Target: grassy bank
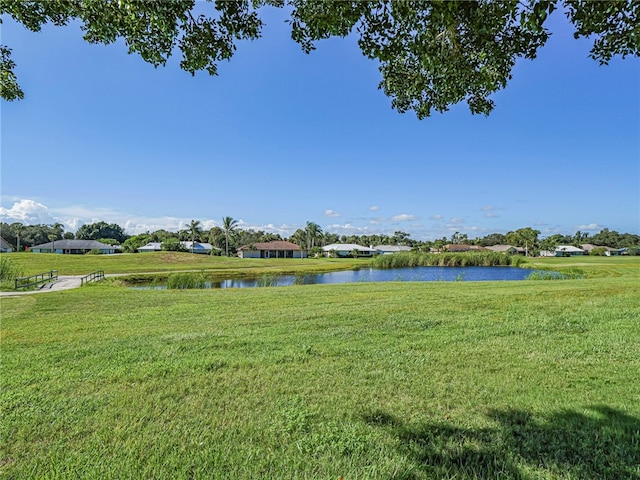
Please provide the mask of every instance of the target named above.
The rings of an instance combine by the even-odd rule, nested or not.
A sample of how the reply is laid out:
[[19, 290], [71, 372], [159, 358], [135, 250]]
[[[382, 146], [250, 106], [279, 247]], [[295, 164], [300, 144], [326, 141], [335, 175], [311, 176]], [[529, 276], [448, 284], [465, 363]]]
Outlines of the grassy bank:
[[640, 350], [640, 298], [638, 285], [640, 266], [636, 261], [602, 266], [620, 275], [558, 282], [396, 283], [302, 286], [258, 289], [135, 291], [103, 284], [63, 292], [2, 299], [2, 370], [0, 444], [0, 474], [7, 478], [321, 478], [333, 479], [532, 478], [558, 479], [633, 478], [640, 477]]
[[18, 253], [8, 254], [13, 262], [23, 270], [25, 276], [51, 270], [58, 270], [60, 275], [84, 275], [93, 271], [102, 270], [107, 274], [135, 274], [184, 271], [192, 271], [219, 272], [225, 275], [259, 275], [263, 273], [278, 272], [294, 273], [307, 271], [317, 272], [348, 269], [369, 264], [367, 259], [246, 259], [212, 256], [182, 252], [157, 252], [153, 253], [104, 255], [73, 255]]

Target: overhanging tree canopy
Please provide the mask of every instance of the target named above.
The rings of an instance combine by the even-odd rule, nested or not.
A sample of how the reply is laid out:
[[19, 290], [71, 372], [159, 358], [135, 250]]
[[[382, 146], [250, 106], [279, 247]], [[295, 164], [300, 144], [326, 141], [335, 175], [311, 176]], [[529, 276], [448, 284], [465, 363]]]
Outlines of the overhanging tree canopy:
[[[355, 34], [364, 56], [378, 61], [382, 79], [378, 86], [391, 99], [392, 107], [401, 112], [413, 110], [419, 118], [428, 117], [433, 111], [444, 112], [452, 105], [465, 101], [473, 114], [488, 114], [495, 107], [490, 95], [506, 86], [517, 58], [535, 58], [537, 50], [546, 42], [550, 33], [544, 26], [548, 15], [556, 9], [564, 11], [575, 28], [574, 37], [592, 37], [591, 58], [605, 65], [615, 56], [638, 56], [640, 40], [640, 0], [596, 2], [579, 0], [547, 1], [536, 0], [504, 1], [364, 1], [274, 0], [214, 1], [208, 14], [198, 13], [204, 9], [193, 0], [183, 0], [156, 2], [141, 0], [60, 0], [34, 1], [1, 0], [0, 13], [8, 15], [31, 31], [39, 31], [44, 24], [64, 25], [73, 20], [80, 22], [87, 42], [109, 44], [120, 38], [124, 39], [131, 53], [137, 53], [146, 61], [156, 66], [164, 65], [177, 48], [182, 56], [180, 67], [193, 74], [201, 69], [216, 76], [218, 62], [232, 58], [238, 40], [260, 38], [263, 23], [259, 13], [267, 6], [290, 9], [291, 37], [309, 54], [318, 40]], [[14, 70], [15, 66], [8, 46], [0, 45], [1, 97], [8, 101], [23, 98]]]

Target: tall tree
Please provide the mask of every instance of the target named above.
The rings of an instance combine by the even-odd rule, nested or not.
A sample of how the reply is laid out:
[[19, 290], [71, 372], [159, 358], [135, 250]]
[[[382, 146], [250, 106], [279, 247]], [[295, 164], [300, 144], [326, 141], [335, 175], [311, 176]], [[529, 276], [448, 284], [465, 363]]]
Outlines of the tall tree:
[[[291, 37], [308, 53], [315, 49], [315, 43], [323, 39], [356, 35], [363, 55], [376, 61], [382, 78], [378, 86], [391, 100], [391, 106], [400, 112], [413, 110], [420, 119], [429, 116], [433, 111], [444, 112], [453, 104], [466, 101], [472, 113], [488, 114], [495, 106], [489, 95], [505, 87], [519, 58], [533, 59], [550, 34], [544, 23], [555, 9], [562, 10], [574, 27], [574, 37], [592, 39], [591, 57], [604, 65], [615, 56], [639, 56], [640, 38], [637, 30], [640, 20], [640, 3], [636, 0], [591, 2], [578, 0], [428, 1], [373, 0], [367, 1], [260, 0], [215, 1], [208, 4], [187, 0], [157, 2], [134, 0], [106, 1], [84, 0], [56, 0], [40, 1], [12, 0], [0, 2], [0, 14], [6, 14], [32, 31], [39, 31], [44, 24], [64, 25], [73, 20], [79, 22], [87, 42], [108, 44], [124, 38], [130, 53], [137, 53], [146, 61], [156, 66], [163, 65], [174, 52], [182, 52], [180, 67], [193, 74], [201, 69], [216, 76], [218, 62], [232, 58], [239, 40], [260, 38], [263, 23], [259, 15], [266, 6], [285, 8], [290, 12]], [[16, 78], [10, 47], [0, 44], [1, 97], [7, 100], [21, 99], [24, 95]]]
[[530, 250], [536, 247], [538, 240], [538, 236], [541, 232], [530, 227], [527, 227], [516, 230], [515, 232], [508, 232], [506, 236], [507, 243], [517, 246], [523, 247], [525, 250], [525, 255], [528, 256]]
[[456, 231], [451, 237], [450, 242], [452, 244], [468, 244], [468, 238], [467, 234], [464, 234]]
[[102, 238], [111, 238], [116, 240], [121, 243], [125, 241], [128, 237], [125, 233], [122, 227], [114, 223], [108, 224], [103, 221], [82, 225], [76, 232], [76, 239], [95, 240]]
[[194, 246], [196, 238], [200, 239], [199, 238], [199, 237], [202, 232], [201, 226], [201, 222], [196, 220], [191, 220], [188, 229], [191, 235], [191, 253], [195, 252], [194, 251]]
[[307, 235], [305, 231], [305, 230], [298, 228], [288, 240], [298, 245], [302, 248], [306, 248], [307, 242]]
[[539, 243], [540, 250], [544, 250], [553, 252], [557, 246], [568, 243], [567, 241], [567, 237], [561, 234], [555, 234], [542, 239]]
[[409, 245], [411, 242], [410, 238], [410, 234], [400, 231], [395, 231], [393, 236], [392, 239], [393, 244], [398, 245]]
[[20, 236], [22, 229], [22, 224], [15, 224], [16, 226], [15, 230], [16, 240], [16, 251], [20, 252], [19, 251], [21, 250], [20, 240]]
[[236, 229], [239, 222], [231, 217], [227, 216], [228, 217], [223, 217], [222, 222], [222, 228], [224, 232], [225, 236], [225, 253], [228, 258], [229, 254], [229, 239]]
[[486, 236], [476, 240], [474, 243], [481, 246], [491, 246], [496, 245], [505, 244], [506, 238], [504, 234], [498, 233], [493, 233]]
[[223, 229], [217, 226], [213, 226], [209, 231], [209, 243], [221, 249], [221, 251], [224, 247], [225, 234]]
[[306, 237], [306, 249], [310, 250], [315, 247], [316, 242], [322, 238], [322, 228], [317, 224], [313, 222], [307, 221], [304, 232]]

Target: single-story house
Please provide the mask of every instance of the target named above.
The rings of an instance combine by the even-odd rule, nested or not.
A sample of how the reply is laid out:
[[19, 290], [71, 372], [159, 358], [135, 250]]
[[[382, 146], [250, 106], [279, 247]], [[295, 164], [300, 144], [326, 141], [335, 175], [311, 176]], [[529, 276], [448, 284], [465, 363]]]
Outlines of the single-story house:
[[150, 242], [143, 246], [137, 248], [138, 253], [146, 253], [158, 251], [161, 251], [161, 242]]
[[487, 248], [480, 246], [476, 245], [456, 244], [448, 244], [444, 246], [444, 251], [449, 252], [458, 252], [479, 251], [486, 251]]
[[300, 246], [288, 241], [271, 241], [269, 242], [258, 242], [248, 245], [243, 246], [238, 249], [238, 257], [243, 258], [307, 258], [307, 252], [302, 250]]
[[585, 255], [585, 251], [577, 247], [571, 246], [562, 245], [556, 247], [554, 256], [558, 257], [575, 256]]
[[[193, 242], [193, 253], [206, 254], [210, 254], [214, 249], [219, 250], [217, 247], [213, 247], [210, 243]], [[162, 250], [161, 246], [161, 242], [151, 242], [147, 244], [138, 248], [137, 251], [140, 253], [156, 252]], [[180, 243], [182, 247], [185, 251], [192, 252], [192, 241], [181, 241]]]
[[377, 250], [369, 247], [365, 247], [355, 244], [330, 244], [322, 247], [323, 253], [327, 257], [331, 256], [344, 257], [352, 257], [352, 252], [356, 251], [358, 257], [371, 257], [377, 254]]
[[397, 245], [380, 245], [373, 247], [378, 254], [383, 255], [411, 251], [411, 247], [407, 246]]
[[585, 244], [581, 245], [581, 247], [585, 252], [585, 254], [591, 254], [592, 250], [596, 248], [604, 248], [605, 250], [605, 255], [608, 256], [615, 255], [619, 255], [620, 253], [620, 249], [610, 248], [612, 247], [601, 246], [590, 244]]
[[95, 240], [58, 240], [39, 245], [32, 246], [29, 250], [35, 253], [47, 253], [70, 254], [84, 254], [95, 250], [105, 254], [112, 254], [116, 252], [116, 247], [99, 242]]
[[4, 238], [0, 237], [0, 253], [9, 253], [13, 252], [13, 248]]
[[208, 243], [194, 242], [192, 248], [192, 241], [181, 241], [182, 246], [189, 252], [201, 254], [211, 254], [213, 249], [219, 250], [219, 248], [215, 247]]
[[524, 248], [511, 246], [512, 245], [495, 245], [491, 246], [487, 246], [486, 249], [497, 252], [504, 253], [511, 255], [515, 255], [517, 254], [521, 255], [525, 255], [526, 251]]

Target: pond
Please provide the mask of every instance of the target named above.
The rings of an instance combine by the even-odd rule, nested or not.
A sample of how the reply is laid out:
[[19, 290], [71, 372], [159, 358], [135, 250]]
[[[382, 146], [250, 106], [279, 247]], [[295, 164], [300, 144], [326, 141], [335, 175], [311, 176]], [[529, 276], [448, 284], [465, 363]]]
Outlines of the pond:
[[[208, 288], [247, 288], [263, 286], [279, 286], [321, 284], [336, 284], [360, 282], [373, 282], [410, 281], [415, 282], [444, 281], [483, 281], [524, 280], [532, 274], [535, 270], [513, 267], [418, 267], [387, 269], [362, 268], [357, 270], [340, 271], [312, 274], [288, 275], [268, 275], [257, 278], [233, 278], [222, 280], [205, 282]], [[155, 284], [135, 287], [141, 289], [167, 289], [166, 285]]]

